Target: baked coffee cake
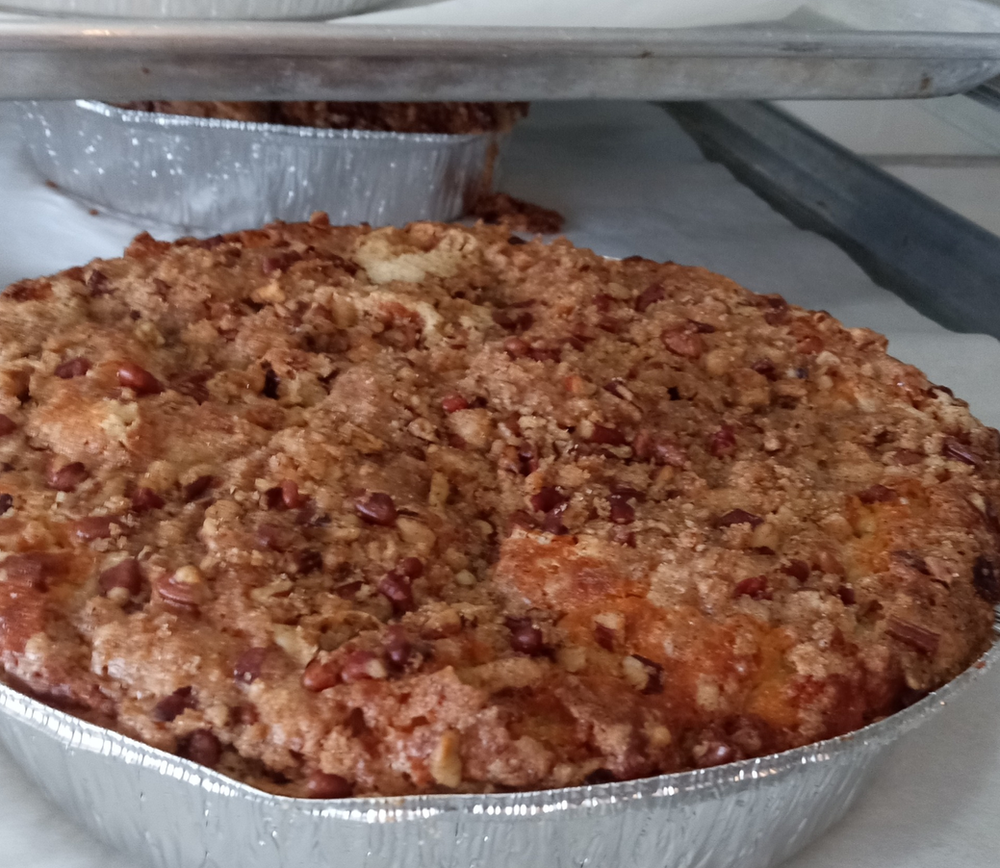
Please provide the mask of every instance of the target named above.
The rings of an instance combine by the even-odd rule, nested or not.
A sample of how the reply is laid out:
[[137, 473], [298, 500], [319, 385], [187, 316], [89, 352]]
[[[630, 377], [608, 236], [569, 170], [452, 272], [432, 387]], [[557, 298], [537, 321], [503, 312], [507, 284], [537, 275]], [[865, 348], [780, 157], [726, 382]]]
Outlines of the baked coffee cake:
[[882, 336], [744, 289], [708, 271], [633, 257], [611, 262], [567, 242], [523, 241], [496, 227], [415, 224], [403, 229], [335, 228], [318, 214], [311, 221], [170, 244], [140, 234], [123, 256], [12, 285], [0, 298], [0, 548], [0, 648], [7, 683], [57, 706], [275, 793], [308, 797], [546, 788], [610, 781], [723, 764], [844, 733], [891, 713], [960, 673], [991, 644], [993, 604], [1000, 601], [997, 432], [978, 423], [961, 400], [887, 354]]

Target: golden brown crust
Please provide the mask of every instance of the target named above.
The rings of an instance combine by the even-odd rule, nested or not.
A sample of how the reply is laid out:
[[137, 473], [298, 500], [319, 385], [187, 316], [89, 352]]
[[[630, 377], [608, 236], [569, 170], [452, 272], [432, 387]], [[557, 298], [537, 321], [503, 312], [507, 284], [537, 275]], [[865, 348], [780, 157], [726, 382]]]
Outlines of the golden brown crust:
[[371, 102], [281, 101], [249, 102], [157, 100], [123, 103], [120, 107], [152, 112], [250, 122], [316, 127], [323, 129], [344, 129], [406, 133], [470, 134], [508, 131], [528, 113], [528, 104], [523, 102], [479, 103], [453, 102]]
[[52, 702], [272, 791], [312, 797], [561, 786], [701, 767], [799, 745], [861, 726], [954, 677], [988, 646], [999, 589], [997, 432], [974, 421], [963, 403], [885, 353], [884, 338], [747, 291], [708, 271], [639, 259], [608, 261], [564, 241], [520, 243], [498, 228], [415, 224], [405, 229], [332, 228], [318, 215], [312, 222], [167, 244], [139, 235], [124, 256], [13, 285], [0, 298], [0, 608], [0, 653], [7, 679]]

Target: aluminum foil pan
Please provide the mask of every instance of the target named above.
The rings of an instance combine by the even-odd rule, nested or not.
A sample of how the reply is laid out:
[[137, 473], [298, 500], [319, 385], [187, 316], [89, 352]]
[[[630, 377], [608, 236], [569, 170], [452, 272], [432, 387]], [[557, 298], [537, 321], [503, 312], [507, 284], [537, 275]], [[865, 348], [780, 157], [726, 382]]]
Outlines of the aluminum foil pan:
[[232, 231], [281, 219], [290, 222], [306, 220], [316, 210], [326, 211], [334, 224], [401, 225], [414, 220], [450, 221], [460, 216], [471, 199], [492, 184], [492, 165], [499, 145], [499, 134], [404, 134], [350, 130], [328, 130], [162, 114], [117, 108], [98, 101], [20, 102], [21, 125], [27, 146], [40, 173], [62, 190], [102, 210], [208, 233]]
[[0, 684], [0, 741], [55, 802], [106, 842], [166, 868], [288, 868], [294, 866], [353, 868], [674, 868], [765, 868], [788, 858], [839, 820], [879, 769], [889, 745], [929, 718], [1000, 656], [999, 643], [962, 675], [906, 710], [854, 733], [788, 752], [699, 771], [667, 775], [636, 781], [537, 792], [484, 795], [447, 795], [319, 801], [270, 796], [210, 770], [69, 716]]
[[0, 3], [0, 8], [18, 11], [49, 14], [73, 14], [93, 16], [130, 18], [247, 19], [265, 20], [339, 17], [373, 9], [387, 4], [390, 0], [10, 0]]

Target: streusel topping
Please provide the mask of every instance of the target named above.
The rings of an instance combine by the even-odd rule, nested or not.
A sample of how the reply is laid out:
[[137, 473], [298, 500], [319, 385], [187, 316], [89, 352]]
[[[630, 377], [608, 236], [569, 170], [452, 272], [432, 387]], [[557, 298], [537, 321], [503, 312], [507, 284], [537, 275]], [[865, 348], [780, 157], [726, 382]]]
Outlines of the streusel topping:
[[318, 214], [310, 222], [167, 244], [141, 234], [122, 257], [15, 284], [0, 297], [0, 656], [7, 681], [51, 703], [274, 792], [312, 797], [557, 787], [710, 766], [841, 734], [891, 712], [960, 673], [991, 643], [992, 605], [1000, 601], [997, 432], [976, 422], [964, 403], [885, 353], [885, 339], [697, 269], [635, 258], [612, 262], [565, 242], [520, 241], [498, 228], [417, 223], [404, 229], [334, 228]]

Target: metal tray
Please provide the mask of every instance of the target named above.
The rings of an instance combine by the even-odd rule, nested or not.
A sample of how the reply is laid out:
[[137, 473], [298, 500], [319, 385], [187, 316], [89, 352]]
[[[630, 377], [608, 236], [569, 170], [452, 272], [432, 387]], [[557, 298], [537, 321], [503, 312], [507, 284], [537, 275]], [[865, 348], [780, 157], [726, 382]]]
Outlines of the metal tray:
[[1000, 74], [1000, 6], [988, 0], [879, 0], [812, 0], [809, 12], [766, 24], [690, 29], [536, 26], [421, 25], [418, 14], [407, 25], [331, 22], [138, 21], [0, 16], [0, 98], [201, 99], [516, 99], [611, 98], [686, 100], [720, 98], [886, 98], [925, 97], [964, 92]]

